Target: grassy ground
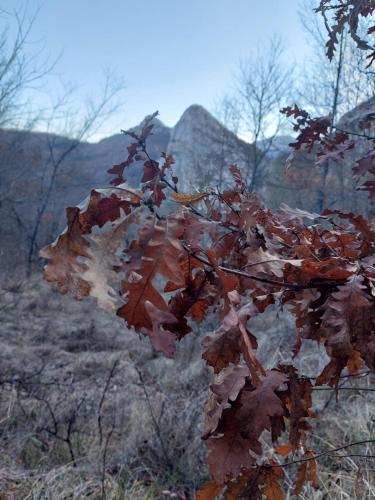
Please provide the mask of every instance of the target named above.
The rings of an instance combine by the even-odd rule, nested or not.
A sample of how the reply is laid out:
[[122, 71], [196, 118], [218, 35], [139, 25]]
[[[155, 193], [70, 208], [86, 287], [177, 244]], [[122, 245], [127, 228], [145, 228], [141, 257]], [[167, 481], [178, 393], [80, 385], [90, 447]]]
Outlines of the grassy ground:
[[[78, 302], [58, 295], [39, 279], [27, 281], [13, 279], [3, 284], [0, 290], [1, 342], [0, 361], [0, 499], [134, 499], [193, 498], [195, 492], [209, 477], [205, 464], [205, 450], [200, 438], [203, 426], [203, 412], [207, 388], [212, 376], [202, 363], [199, 338], [213, 328], [209, 323], [180, 344], [176, 360], [168, 360], [154, 352], [147, 341], [126, 330], [122, 322], [104, 313], [98, 312], [91, 301]], [[374, 393], [354, 391], [353, 386], [372, 386], [367, 378], [345, 384], [352, 389], [343, 391], [337, 403], [332, 391], [317, 391], [315, 411], [321, 415], [312, 444], [315, 450], [326, 450], [342, 444], [374, 437]], [[326, 458], [320, 462], [320, 483], [317, 492], [307, 485], [300, 499], [356, 499], [375, 498], [375, 485], [372, 462], [353, 455], [365, 453], [375, 455], [370, 446], [358, 446], [338, 453], [341, 457]], [[260, 341], [260, 356], [271, 364], [277, 361], [288, 361], [286, 355], [293, 341], [293, 326], [289, 318], [285, 315], [277, 318], [258, 319], [252, 326]], [[325, 362], [324, 352], [307, 344], [297, 361], [307, 373], [316, 374]], [[290, 499], [295, 470], [290, 468], [286, 470], [285, 484]]]

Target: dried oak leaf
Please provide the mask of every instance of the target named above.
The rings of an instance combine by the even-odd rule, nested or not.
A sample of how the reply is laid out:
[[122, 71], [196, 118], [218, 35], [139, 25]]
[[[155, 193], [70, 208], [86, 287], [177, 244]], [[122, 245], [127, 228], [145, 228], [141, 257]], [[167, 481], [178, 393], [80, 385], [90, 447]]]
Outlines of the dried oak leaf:
[[283, 471], [281, 467], [275, 467], [275, 463], [272, 463], [273, 467], [262, 467], [262, 476], [260, 481], [262, 485], [261, 493], [265, 496], [266, 500], [284, 500], [285, 496], [280, 484], [279, 481], [284, 475]]
[[275, 452], [280, 455], [285, 456], [289, 455], [293, 450], [291, 443], [287, 442], [289, 443], [284, 443], [279, 445], [275, 447]]
[[104, 309], [113, 310], [116, 306], [118, 298], [118, 287], [114, 288], [114, 283], [119, 284], [119, 276], [115, 269], [121, 266], [120, 253], [123, 248], [124, 237], [128, 230], [130, 225], [139, 222], [143, 207], [140, 207], [135, 210], [122, 221], [113, 227], [108, 231], [90, 237], [90, 245], [87, 251], [88, 258], [85, 261], [86, 268], [82, 274], [82, 278], [91, 285], [90, 290], [90, 296], [96, 298], [99, 306]]
[[235, 165], [230, 165], [229, 170], [235, 182], [237, 188], [241, 191], [245, 190], [246, 185], [242, 177], [242, 175], [240, 169]]
[[133, 130], [121, 131], [126, 135], [132, 138], [136, 142], [132, 142], [127, 148], [128, 152], [128, 156], [126, 160], [120, 164], [114, 166], [108, 170], [108, 173], [116, 175], [116, 178], [111, 181], [111, 184], [118, 185], [124, 182], [124, 170], [130, 166], [135, 160], [143, 159], [139, 153], [144, 153], [145, 146], [145, 142], [152, 130], [154, 126], [152, 122], [159, 112], [155, 112], [144, 119], [140, 133]]
[[228, 483], [225, 495], [225, 500], [261, 500], [264, 498], [267, 500], [284, 500], [285, 496], [279, 483], [279, 481], [284, 475], [281, 467], [277, 466], [276, 462], [271, 461], [270, 465], [266, 464], [265, 466], [254, 468], [243, 473], [236, 481], [232, 481]]
[[307, 419], [315, 417], [312, 411], [312, 391], [313, 387], [311, 381], [306, 378], [299, 378], [297, 372], [296, 368], [290, 365], [282, 365], [278, 367], [282, 372], [288, 375], [288, 390], [280, 393], [280, 397], [288, 411], [287, 414], [287, 419], [289, 422], [289, 440], [288, 445], [290, 445], [292, 451], [294, 451], [304, 444], [306, 436], [306, 432], [311, 432], [312, 428]]
[[231, 366], [224, 369], [218, 378], [217, 377], [216, 383], [210, 386], [210, 393], [206, 408], [206, 414], [205, 431], [202, 439], [207, 439], [217, 428], [223, 412], [226, 407], [230, 407], [230, 403], [235, 401], [237, 398], [239, 393], [246, 383], [246, 378], [250, 375], [248, 368], [245, 366]]
[[[343, 245], [343, 235], [338, 235], [329, 242], [331, 248], [335, 248], [336, 252], [341, 250], [341, 254], [350, 258], [363, 257], [370, 254], [373, 254], [374, 250], [375, 234], [375, 228], [374, 224], [369, 222], [363, 215], [356, 215], [352, 213], [345, 213], [338, 210], [330, 210], [326, 209], [323, 213], [326, 215], [336, 215], [341, 219], [348, 220], [351, 225], [348, 229], [350, 230], [351, 234], [346, 236], [346, 244]], [[347, 247], [353, 251], [350, 253], [345, 249], [347, 251], [342, 251], [343, 246]], [[354, 249], [360, 247], [360, 254]], [[335, 238], [337, 242], [335, 246], [334, 241]], [[356, 245], [356, 240], [360, 243]]]
[[[208, 281], [206, 272], [200, 269], [196, 269], [195, 275], [185, 274], [185, 288], [174, 295], [169, 302], [169, 310], [178, 318], [178, 323], [174, 325], [173, 330], [180, 338], [192, 330], [187, 324], [187, 316], [200, 323], [206, 315], [208, 309], [216, 299], [218, 292], [216, 288]], [[191, 258], [190, 263], [193, 267], [194, 263]]]
[[68, 293], [72, 293], [75, 298], [80, 299], [89, 295], [91, 287], [89, 283], [82, 278], [82, 274], [86, 269], [86, 265], [78, 258], [89, 257], [88, 251], [89, 243], [83, 236], [79, 220], [80, 209], [77, 207], [70, 207], [66, 209], [67, 217], [67, 227], [63, 233], [59, 236], [55, 242], [41, 250], [40, 256], [50, 261], [45, 267], [44, 276], [47, 281], [56, 283], [60, 293], [64, 294]]
[[233, 290], [227, 294], [230, 304], [229, 310], [219, 328], [213, 336], [209, 336], [203, 340], [202, 345], [208, 349], [202, 355], [209, 365], [213, 366], [215, 373], [219, 373], [221, 369], [228, 365], [231, 362], [239, 364], [241, 353], [248, 366], [254, 383], [257, 383], [259, 379], [259, 374], [264, 376], [265, 372], [264, 368], [256, 357], [254, 351], [257, 347], [257, 343], [256, 339], [248, 330], [246, 326], [249, 319], [257, 314], [258, 310], [252, 302], [244, 305], [237, 310], [236, 308], [240, 302], [240, 297], [237, 291]]
[[194, 303], [190, 309], [190, 312], [192, 317], [197, 323], [201, 323], [205, 317], [210, 303], [207, 299], [203, 298], [199, 299], [195, 302]]
[[121, 217], [121, 209], [128, 216], [134, 207], [139, 207], [142, 199], [142, 194], [125, 186], [121, 187], [119, 185], [118, 189], [104, 190], [92, 190], [90, 196], [87, 206], [80, 214], [80, 221], [83, 232], [87, 233], [91, 232], [91, 228], [95, 226], [102, 227], [108, 222], [114, 222]]
[[210, 437], [207, 441], [207, 446], [209, 453], [207, 461], [211, 474], [214, 479], [218, 484], [222, 484], [232, 478], [236, 478], [244, 468], [251, 468], [256, 462], [255, 457], [250, 454], [250, 441], [242, 436], [236, 416], [236, 410], [238, 410], [238, 404], [230, 409], [224, 410], [218, 430], [223, 435], [219, 437]]
[[143, 328], [153, 333], [153, 321], [149, 313], [151, 307], [146, 308], [146, 302], [151, 303], [158, 310], [173, 314], [169, 309], [163, 297], [157, 288], [157, 278], [162, 277], [176, 282], [180, 288], [184, 287], [185, 281], [183, 272], [179, 264], [181, 255], [184, 251], [180, 242], [175, 237], [174, 232], [168, 225], [168, 220], [158, 221], [153, 217], [149, 217], [146, 224], [139, 232], [139, 239], [132, 242], [128, 251], [130, 262], [123, 264], [123, 269], [127, 275], [122, 284], [122, 292], [127, 301], [122, 307], [118, 309], [117, 314], [125, 320], [129, 327], [133, 327], [139, 331]]
[[314, 220], [323, 217], [320, 214], [311, 212], [311, 213], [301, 209], [296, 208], [292, 208], [286, 204], [282, 203], [279, 209], [275, 212], [275, 216], [283, 223], [294, 221], [296, 221], [302, 225], [305, 219]]
[[304, 259], [301, 264], [301, 271], [310, 279], [343, 280], [343, 281], [354, 275], [357, 270], [357, 266], [349, 264], [341, 259], [336, 257], [333, 257], [322, 261], [317, 261], [313, 259]]
[[210, 263], [215, 270], [222, 284], [223, 289], [227, 293], [237, 289], [239, 285], [239, 281], [238, 277], [227, 273], [227, 272], [222, 271], [219, 265], [215, 252], [211, 249], [206, 249], [205, 253]]
[[152, 330], [146, 329], [142, 330], [143, 333], [150, 338], [151, 342], [156, 350], [164, 353], [168, 357], [173, 357], [176, 350], [176, 342], [177, 338], [175, 334], [166, 329], [166, 325], [170, 324], [174, 324], [178, 321], [175, 316], [169, 312], [159, 309], [152, 303], [146, 300], [145, 303], [145, 308], [152, 323]]
[[258, 275], [261, 272], [268, 276], [280, 278], [283, 277], [286, 264], [292, 265], [296, 267], [301, 267], [302, 259], [287, 259], [283, 258], [277, 254], [264, 250], [261, 247], [254, 251], [249, 249], [244, 251], [244, 254], [247, 258], [247, 263], [243, 266], [243, 270], [249, 271], [250, 269], [255, 271]]
[[126, 135], [132, 138], [135, 142], [131, 143], [127, 148], [128, 152], [128, 156], [126, 160], [118, 165], [114, 165], [110, 170], [109, 168], [108, 173], [116, 175], [116, 178], [111, 181], [111, 184], [115, 185], [119, 185], [125, 181], [123, 173], [126, 167], [127, 169], [135, 160], [139, 159], [139, 153], [144, 153], [145, 143], [146, 140], [151, 133], [154, 126], [152, 122], [158, 114], [157, 111], [147, 117], [144, 121], [140, 133], [133, 130], [121, 131]]
[[323, 317], [323, 324], [328, 335], [325, 345], [327, 352], [332, 358], [317, 380], [317, 386], [326, 383], [337, 386], [341, 371], [350, 360], [357, 363], [358, 351], [371, 369], [375, 366], [374, 352], [371, 348], [371, 341], [373, 337], [373, 327], [375, 319], [375, 314], [373, 310], [373, 301], [369, 295], [362, 276], [356, 275], [350, 279], [328, 298], [325, 304], [325, 311]]
[[261, 486], [259, 481], [262, 479], [261, 472], [259, 468], [254, 467], [254, 468], [242, 473], [240, 477], [237, 480], [228, 482], [225, 494], [225, 500], [246, 500], [250, 499], [255, 500], [262, 500], [263, 496], [262, 495]]
[[316, 380], [315, 385], [319, 386], [327, 384], [333, 387], [337, 387], [340, 379], [341, 372], [345, 367], [347, 363], [347, 358], [341, 358], [333, 357], [325, 367], [321, 373]]
[[[213, 367], [215, 373], [219, 373], [223, 368], [227, 367], [230, 363], [237, 364], [240, 362], [241, 353], [244, 352], [245, 347], [243, 344], [243, 335], [238, 325], [239, 322], [238, 315], [232, 307], [223, 320], [218, 330], [211, 336], [205, 337], [202, 342], [202, 346], [206, 348], [205, 352], [202, 354], [202, 358], [206, 360], [209, 365]], [[249, 338], [253, 349], [257, 349], [257, 343], [255, 338], [251, 333], [246, 330], [246, 334]]]
[[188, 205], [196, 203], [200, 201], [209, 195], [209, 193], [208, 192], [204, 192], [190, 193], [172, 192], [171, 195], [174, 201], [181, 204], [186, 205]]
[[316, 488], [318, 487], [317, 469], [317, 463], [315, 459], [315, 455], [313, 451], [307, 450], [301, 459], [305, 461], [301, 463], [298, 469], [296, 482], [293, 494], [299, 496], [302, 491], [303, 485], [307, 482], [311, 482], [313, 487]]
[[[249, 319], [257, 314], [258, 310], [253, 302], [250, 302], [240, 307], [237, 312], [238, 316], [238, 325], [241, 332], [243, 342], [241, 343], [242, 353], [247, 364], [250, 370], [254, 385], [259, 382], [259, 375], [264, 376], [266, 373], [264, 368], [255, 355], [254, 351], [257, 347], [257, 341], [247, 329], [246, 325]], [[232, 303], [233, 308], [235, 304], [231, 297], [238, 292], [234, 291], [231, 294], [227, 293]]]
[[219, 485], [215, 483], [211, 482], [206, 484], [196, 492], [195, 500], [213, 500], [220, 494], [223, 489], [223, 485]]
[[154, 180], [155, 178], [159, 173], [159, 163], [153, 160], [148, 160], [144, 162], [143, 173], [142, 180], [141, 178], [141, 183], [145, 183]]
[[[58, 285], [60, 293], [72, 293], [76, 298], [81, 299], [91, 294], [97, 298], [101, 306], [110, 307], [112, 292], [108, 283], [113, 277], [110, 251], [101, 265], [100, 261], [105, 252], [104, 246], [111, 238], [110, 234], [113, 233], [113, 241], [110, 248], [115, 254], [121, 244], [123, 235], [134, 218], [131, 211], [139, 208], [141, 196], [138, 192], [127, 188], [122, 189], [110, 188], [111, 189], [93, 190], [89, 197], [78, 206], [67, 208], [67, 227], [54, 243], [42, 249], [40, 255], [49, 260], [45, 268], [45, 279]], [[92, 236], [92, 228], [105, 226], [112, 222], [112, 226], [104, 227], [104, 232]], [[98, 275], [103, 282], [102, 286], [96, 282]], [[113, 267], [117, 262], [116, 255], [113, 255]]]
[[208, 462], [211, 474], [217, 483], [224, 483], [230, 479], [238, 477], [241, 471], [254, 465], [256, 459], [251, 453], [262, 454], [262, 447], [259, 439], [264, 430], [272, 431], [272, 417], [283, 417], [285, 409], [276, 391], [285, 390], [284, 385], [288, 379], [286, 375], [277, 371], [269, 371], [256, 387], [245, 385], [229, 409], [224, 409], [215, 433], [207, 441], [207, 446], [209, 451]]
[[167, 185], [166, 183], [156, 180], [154, 181], [150, 181], [152, 182], [146, 184], [144, 188], [145, 190], [149, 189], [152, 193], [152, 198], [157, 207], [160, 207], [162, 203], [166, 198], [166, 197], [163, 190], [166, 189]]

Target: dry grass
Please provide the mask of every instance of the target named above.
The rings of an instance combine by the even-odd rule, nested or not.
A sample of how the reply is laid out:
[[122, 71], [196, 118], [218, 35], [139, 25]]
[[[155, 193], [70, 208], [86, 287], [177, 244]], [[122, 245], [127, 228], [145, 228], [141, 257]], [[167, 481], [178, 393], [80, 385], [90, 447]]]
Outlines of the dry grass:
[[[126, 330], [121, 321], [97, 311], [90, 301], [80, 303], [58, 295], [38, 279], [28, 282], [17, 282], [13, 279], [0, 290], [1, 339], [0, 398], [0, 435], [2, 452], [0, 458], [0, 499], [99, 499], [104, 497], [115, 500], [132, 499], [193, 498], [195, 490], [207, 480], [209, 474], [204, 464], [205, 451], [200, 438], [203, 425], [202, 418], [207, 386], [211, 377], [201, 361], [198, 336], [208, 333], [212, 325], [207, 324], [180, 344], [176, 361], [168, 360], [154, 352], [147, 341]], [[372, 438], [374, 431], [374, 392], [342, 391], [338, 403], [331, 391], [317, 391], [315, 410], [321, 416], [310, 445], [316, 450], [326, 450], [342, 444]], [[299, 498], [305, 499], [358, 499], [375, 498], [374, 460], [349, 455], [358, 454], [375, 455], [373, 447], [358, 446], [341, 451], [342, 458], [326, 457], [320, 461], [320, 482], [318, 492], [307, 486]], [[251, 326], [260, 339], [260, 357], [270, 363], [290, 361], [287, 355], [293, 342], [293, 324], [286, 314], [276, 320], [272, 316], [258, 319]], [[307, 343], [296, 362], [310, 375], [316, 374], [325, 362], [324, 352]], [[285, 484], [291, 498], [295, 466], [286, 468]], [[359, 381], [348, 380], [347, 386], [371, 384], [367, 377]]]

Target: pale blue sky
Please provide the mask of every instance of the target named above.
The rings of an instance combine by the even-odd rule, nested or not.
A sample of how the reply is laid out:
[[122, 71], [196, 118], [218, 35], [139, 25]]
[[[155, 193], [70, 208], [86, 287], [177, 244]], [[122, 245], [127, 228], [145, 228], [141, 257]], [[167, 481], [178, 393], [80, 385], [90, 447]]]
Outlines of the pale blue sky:
[[[250, 55], [256, 48], [257, 44], [265, 43], [271, 35], [280, 35], [284, 40], [288, 59], [302, 61], [307, 52], [305, 37], [300, 25], [297, 12], [300, 0], [70, 0], [27, 0], [29, 12], [41, 8], [33, 28], [33, 39], [43, 41], [48, 52], [53, 56], [63, 52], [54, 72], [64, 80], [79, 85], [81, 94], [95, 92], [98, 87], [104, 66], [109, 66], [126, 81], [125, 102], [123, 114], [104, 126], [99, 134], [106, 135], [136, 124], [147, 114], [158, 108], [162, 120], [168, 125], [174, 125], [182, 113], [190, 104], [199, 103], [212, 110], [216, 100], [231, 86], [233, 73], [240, 59]], [[0, 0], [0, 5], [8, 9], [26, 4], [23, 0]], [[52, 95], [55, 90], [52, 84], [47, 93]]]

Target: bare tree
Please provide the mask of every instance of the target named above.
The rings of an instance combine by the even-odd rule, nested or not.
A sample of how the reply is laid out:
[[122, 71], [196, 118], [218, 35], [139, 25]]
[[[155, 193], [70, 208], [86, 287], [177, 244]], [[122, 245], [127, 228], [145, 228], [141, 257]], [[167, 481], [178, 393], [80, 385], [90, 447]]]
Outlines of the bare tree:
[[[52, 200], [57, 177], [62, 166], [66, 164], [73, 152], [77, 150], [83, 141], [87, 141], [98, 129], [101, 125], [119, 109], [118, 98], [124, 87], [123, 81], [115, 77], [111, 72], [107, 72], [100, 96], [96, 99], [88, 98], [82, 110], [65, 106], [66, 95], [57, 102], [47, 123], [47, 129], [56, 131], [59, 124], [61, 128], [60, 137], [54, 133], [46, 134], [48, 153], [47, 157], [42, 167], [42, 174], [39, 189], [38, 203], [32, 225], [29, 229], [29, 238], [27, 264], [27, 275], [30, 275], [40, 247], [39, 236], [43, 218]], [[61, 136], [68, 137], [68, 141], [61, 147]]]
[[[10, 12], [0, 9], [0, 21], [4, 27], [0, 33], [0, 129], [9, 128], [16, 128], [30, 131], [41, 118], [42, 110], [35, 111], [29, 104], [27, 94], [37, 87], [42, 87], [45, 78], [51, 71], [58, 60], [58, 56], [52, 62], [45, 52], [40, 43], [33, 44], [31, 40], [31, 34], [38, 12], [29, 15], [28, 8], [15, 10]], [[22, 142], [24, 135], [20, 134], [5, 145], [1, 144], [2, 162], [12, 162], [22, 148]], [[0, 180], [0, 204], [7, 202], [9, 187], [1, 171]], [[32, 50], [29, 45], [33, 45]]]
[[236, 79], [237, 86], [236, 99], [237, 105], [240, 116], [240, 132], [251, 142], [253, 147], [248, 148], [247, 175], [249, 189], [253, 191], [260, 188], [264, 179], [266, 167], [266, 159], [274, 144], [275, 138], [282, 130], [283, 118], [279, 111], [288, 100], [293, 82], [293, 72], [283, 61], [283, 46], [280, 39], [272, 39], [266, 49], [260, 50], [253, 56], [246, 60], [241, 61]]
[[321, 19], [313, 12], [316, 2], [312, 0], [302, 0], [299, 15], [302, 26], [306, 34], [306, 41], [311, 50], [311, 55], [299, 78], [300, 84], [297, 90], [301, 104], [310, 111], [319, 116], [331, 114], [335, 107], [335, 118], [339, 118], [345, 113], [349, 111], [362, 102], [372, 97], [375, 93], [375, 83], [374, 72], [366, 66], [366, 53], [358, 50], [355, 43], [347, 33], [343, 32], [339, 37], [337, 50], [331, 62], [326, 58], [326, 29]]
[[[337, 47], [331, 62], [326, 58], [326, 32], [325, 27], [321, 19], [317, 17], [313, 11], [316, 3], [311, 0], [303, 0], [299, 14], [302, 25], [307, 35], [307, 41], [311, 48], [311, 59], [300, 75], [300, 84], [298, 89], [299, 101], [302, 106], [318, 116], [329, 115], [332, 121], [332, 131], [342, 116], [362, 102], [367, 100], [375, 94], [375, 80], [373, 72], [366, 68], [365, 53], [358, 50], [355, 43], [347, 33], [343, 31], [339, 36]], [[345, 182], [343, 169], [334, 169], [331, 161], [327, 160], [320, 168], [320, 177], [317, 190], [316, 209], [320, 212], [328, 203], [328, 192], [327, 181], [330, 175], [336, 177], [339, 188], [335, 195], [339, 199], [343, 199]]]
[[225, 170], [228, 166], [227, 161], [228, 156], [227, 151], [233, 141], [231, 141], [231, 135], [233, 134], [238, 135], [240, 122], [240, 117], [236, 100], [227, 93], [217, 104], [214, 113], [223, 126], [220, 131], [218, 139], [218, 163], [216, 168], [218, 169], [218, 187], [220, 191], [223, 187]]
[[58, 58], [52, 61], [46, 56], [42, 48], [36, 46], [33, 51], [27, 50], [31, 43], [30, 36], [37, 14], [29, 15], [28, 10], [24, 9], [11, 12], [0, 10], [0, 18], [5, 26], [0, 33], [0, 128], [12, 126], [30, 126], [30, 122], [34, 123], [37, 117], [35, 113], [27, 114], [27, 99], [25, 95], [26, 91], [33, 87], [42, 83], [44, 77], [49, 73], [56, 63]]
[[[46, 57], [44, 47], [39, 43], [33, 43], [31, 37], [32, 31], [38, 12], [30, 16], [27, 9], [9, 12], [0, 9], [0, 18], [3, 22], [4, 27], [0, 34], [0, 132], [1, 136], [0, 177], [0, 209], [2, 221], [1, 240], [14, 243], [0, 249], [1, 254], [14, 247], [15, 242], [20, 246], [18, 252], [26, 252], [25, 259], [28, 276], [31, 272], [40, 246], [44, 244], [47, 212], [53, 207], [56, 184], [63, 167], [65, 177], [69, 174], [70, 160], [83, 141], [87, 141], [110, 116], [122, 109], [119, 99], [125, 83], [108, 70], [105, 74], [104, 83], [96, 98], [88, 98], [83, 102], [77, 102], [75, 89], [64, 86], [60, 96], [46, 95], [45, 106], [34, 109], [29, 102], [34, 91], [42, 92], [46, 76], [50, 77], [52, 69], [57, 62], [58, 58], [52, 62]], [[45, 133], [32, 135], [28, 133], [36, 126]], [[48, 226], [57, 226], [59, 222], [55, 219]], [[61, 82], [56, 81], [56, 90]]]

